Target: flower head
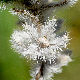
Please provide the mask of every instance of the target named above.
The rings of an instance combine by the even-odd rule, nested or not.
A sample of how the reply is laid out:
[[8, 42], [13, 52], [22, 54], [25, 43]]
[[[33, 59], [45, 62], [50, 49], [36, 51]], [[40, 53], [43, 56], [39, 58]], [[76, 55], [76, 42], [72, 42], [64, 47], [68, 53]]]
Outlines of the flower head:
[[37, 57], [45, 56], [45, 58], [49, 59], [53, 58], [51, 57], [57, 54], [59, 54], [60, 51], [63, 51], [63, 48], [66, 48], [68, 43], [70, 39], [69, 39], [67, 31], [63, 36], [58, 36], [55, 32], [56, 28], [55, 30], [56, 24], [56, 19], [52, 18], [54, 19], [48, 21], [45, 25], [40, 26], [40, 29], [33, 24], [31, 25], [26, 24], [22, 26], [25, 28], [21, 31], [22, 30], [17, 31], [19, 30], [14, 30], [14, 31], [11, 37], [11, 40], [10, 40], [12, 44], [12, 49], [13, 47], [15, 51], [22, 54], [23, 56], [28, 57], [26, 56], [30, 57], [27, 55], [30, 55], [33, 60], [35, 60], [33, 59], [37, 60]]

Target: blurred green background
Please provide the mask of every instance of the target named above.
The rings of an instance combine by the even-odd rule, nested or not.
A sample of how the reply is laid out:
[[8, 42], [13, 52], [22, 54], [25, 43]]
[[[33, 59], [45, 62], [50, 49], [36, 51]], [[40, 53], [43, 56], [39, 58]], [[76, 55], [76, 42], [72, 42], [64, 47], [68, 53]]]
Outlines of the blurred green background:
[[13, 29], [16, 29], [17, 25], [16, 26], [17, 21], [17, 17], [16, 19], [17, 16], [14, 16], [7, 11], [9, 10], [6, 10], [1, 13], [0, 11], [0, 80], [29, 80], [30, 77], [29, 72], [30, 68], [29, 67], [29, 62], [27, 62], [25, 58], [20, 58], [20, 55], [16, 53], [11, 49], [11, 45], [9, 41], [10, 39], [10, 37], [13, 31]]
[[[0, 80], [30, 80], [31, 77], [30, 76], [29, 72], [30, 68], [29, 65], [30, 67], [30, 62], [27, 62], [27, 59], [23, 58], [24, 57], [20, 58], [20, 55], [15, 52], [11, 49], [11, 45], [9, 41], [10, 39], [10, 37], [13, 31], [14, 28], [15, 30], [18, 26], [17, 27], [16, 23], [18, 20], [17, 16], [14, 16], [9, 13], [8, 10], [4, 10], [6, 11], [0, 12]], [[73, 39], [69, 42], [72, 43], [68, 46], [69, 48], [69, 49], [73, 51], [72, 55], [73, 55], [72, 57], [74, 61], [68, 64], [68, 66], [61, 67], [63, 68], [63, 72], [58, 74], [54, 74], [54, 78], [52, 79], [57, 80], [80, 80], [80, 68], [79, 70], [80, 66], [80, 1], [79, 1], [74, 5], [76, 6], [70, 7], [66, 7], [68, 6], [64, 7], [56, 8], [57, 9], [55, 13], [56, 14], [56, 18], [63, 19], [64, 19], [63, 29], [65, 27], [67, 31], [70, 31], [70, 35]]]

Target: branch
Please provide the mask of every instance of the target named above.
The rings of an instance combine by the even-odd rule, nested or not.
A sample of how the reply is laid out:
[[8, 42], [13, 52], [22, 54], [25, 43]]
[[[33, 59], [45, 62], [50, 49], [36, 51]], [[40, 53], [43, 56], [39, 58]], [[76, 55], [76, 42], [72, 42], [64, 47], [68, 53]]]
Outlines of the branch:
[[39, 80], [41, 76], [43, 76], [44, 71], [45, 67], [45, 63], [46, 62], [42, 61], [40, 69], [36, 76], [36, 80]]
[[58, 7], [63, 6], [69, 3], [71, 1], [69, 0], [62, 0], [64, 1], [60, 1], [56, 3], [57, 2], [53, 3], [55, 2], [49, 4], [49, 5], [42, 7], [45, 8]]

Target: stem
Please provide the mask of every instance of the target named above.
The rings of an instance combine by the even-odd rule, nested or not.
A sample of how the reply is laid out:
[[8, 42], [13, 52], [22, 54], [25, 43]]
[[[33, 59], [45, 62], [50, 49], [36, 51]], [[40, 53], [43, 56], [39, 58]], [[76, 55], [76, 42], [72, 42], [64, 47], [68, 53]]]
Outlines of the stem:
[[54, 2], [48, 5], [43, 7], [44, 8], [49, 8], [54, 7], [52, 8], [57, 7], [63, 6], [69, 3], [71, 1], [69, 0], [62, 0], [64, 1], [60, 1], [56, 3], [54, 3]]
[[43, 76], [44, 75], [45, 63], [46, 62], [42, 61], [40, 69], [36, 76], [36, 80], [39, 80], [41, 76]]

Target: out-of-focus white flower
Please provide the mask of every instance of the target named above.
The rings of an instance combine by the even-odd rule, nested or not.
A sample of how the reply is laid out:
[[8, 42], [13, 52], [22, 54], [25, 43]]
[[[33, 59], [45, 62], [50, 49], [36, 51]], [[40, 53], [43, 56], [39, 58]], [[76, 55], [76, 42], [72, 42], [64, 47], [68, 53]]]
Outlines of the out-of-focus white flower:
[[75, 5], [78, 0], [70, 0], [69, 3], [71, 7], [72, 5], [73, 7], [74, 3]]

